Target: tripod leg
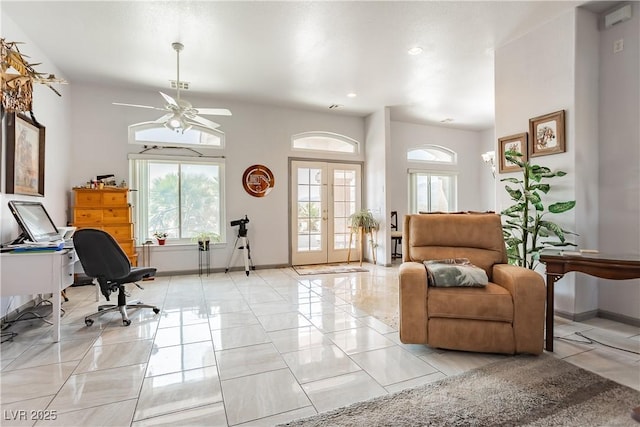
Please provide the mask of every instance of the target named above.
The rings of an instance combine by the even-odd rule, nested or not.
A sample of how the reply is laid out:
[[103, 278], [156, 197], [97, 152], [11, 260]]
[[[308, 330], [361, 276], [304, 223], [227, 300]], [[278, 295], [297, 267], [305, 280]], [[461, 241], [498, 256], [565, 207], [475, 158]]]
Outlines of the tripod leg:
[[255, 270], [255, 265], [254, 267], [253, 261], [251, 257], [251, 251], [250, 244], [248, 239], [247, 237], [247, 241], [246, 245], [248, 253], [248, 257], [250, 268], [251, 270]]
[[225, 273], [227, 273], [228, 272], [232, 261], [236, 250], [239, 238], [238, 236], [234, 244], [234, 247], [228, 259], [227, 268], [226, 266]]
[[249, 274], [249, 250], [248, 241], [246, 237], [244, 237], [243, 240], [243, 248], [244, 262], [245, 272], [248, 277]]

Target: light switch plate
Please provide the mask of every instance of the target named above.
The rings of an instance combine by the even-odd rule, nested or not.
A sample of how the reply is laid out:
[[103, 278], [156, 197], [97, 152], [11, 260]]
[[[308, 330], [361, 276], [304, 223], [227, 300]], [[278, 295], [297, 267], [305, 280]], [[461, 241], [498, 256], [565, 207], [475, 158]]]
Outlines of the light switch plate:
[[619, 39], [619, 40], [614, 41], [613, 52], [616, 53], [623, 51], [624, 47], [624, 41], [623, 39]]

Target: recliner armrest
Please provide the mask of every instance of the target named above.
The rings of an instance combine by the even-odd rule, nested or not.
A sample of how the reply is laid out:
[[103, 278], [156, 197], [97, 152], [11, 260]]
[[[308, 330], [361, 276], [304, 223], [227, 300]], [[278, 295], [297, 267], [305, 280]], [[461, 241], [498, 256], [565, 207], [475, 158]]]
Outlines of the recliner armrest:
[[414, 262], [404, 262], [399, 269], [399, 326], [400, 340], [404, 343], [418, 343], [425, 344], [427, 341], [427, 280], [426, 269], [422, 263]]
[[523, 352], [535, 354], [539, 354], [543, 352], [546, 290], [544, 280], [540, 274], [527, 268], [506, 264], [494, 264], [492, 274], [492, 281], [508, 290], [512, 295], [514, 306], [514, 319], [513, 324], [516, 348], [517, 353]]

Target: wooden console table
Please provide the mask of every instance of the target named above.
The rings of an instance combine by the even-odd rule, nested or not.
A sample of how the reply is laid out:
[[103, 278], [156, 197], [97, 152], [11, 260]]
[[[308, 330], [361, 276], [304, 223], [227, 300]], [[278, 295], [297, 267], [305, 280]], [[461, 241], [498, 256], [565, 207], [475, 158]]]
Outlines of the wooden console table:
[[544, 251], [540, 257], [540, 261], [546, 265], [546, 290], [547, 294], [546, 309], [546, 326], [545, 349], [553, 352], [554, 308], [554, 283], [567, 273], [573, 271], [582, 273], [601, 278], [617, 280], [640, 278], [640, 258], [631, 256], [618, 256], [596, 253], [573, 254], [560, 251]]

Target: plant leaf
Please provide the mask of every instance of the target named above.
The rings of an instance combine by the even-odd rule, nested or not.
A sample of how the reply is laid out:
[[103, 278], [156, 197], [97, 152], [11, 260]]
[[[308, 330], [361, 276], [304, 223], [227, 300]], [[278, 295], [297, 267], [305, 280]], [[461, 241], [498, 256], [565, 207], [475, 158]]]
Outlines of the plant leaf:
[[511, 198], [515, 201], [519, 201], [522, 197], [522, 191], [518, 189], [515, 190], [510, 188], [507, 186], [505, 187]]
[[545, 228], [550, 231], [557, 236], [560, 241], [563, 242], [565, 241], [564, 233], [561, 227], [554, 223], [549, 221], [540, 221], [540, 226]]
[[550, 189], [550, 185], [548, 184], [535, 184], [529, 187], [532, 190], [537, 190], [541, 191], [546, 194], [548, 193]]
[[567, 201], [565, 202], [558, 202], [553, 204], [549, 206], [548, 210], [552, 213], [560, 213], [565, 212], [575, 207], [576, 203], [575, 201]]
[[544, 241], [543, 244], [553, 246], [555, 247], [570, 246], [576, 247], [578, 245], [576, 244], [571, 242], [567, 242], [549, 241]]
[[521, 182], [523, 181], [516, 178], [510, 177], [508, 178], [503, 178], [499, 181], [504, 182], [509, 182], [517, 184], [523, 183]]

